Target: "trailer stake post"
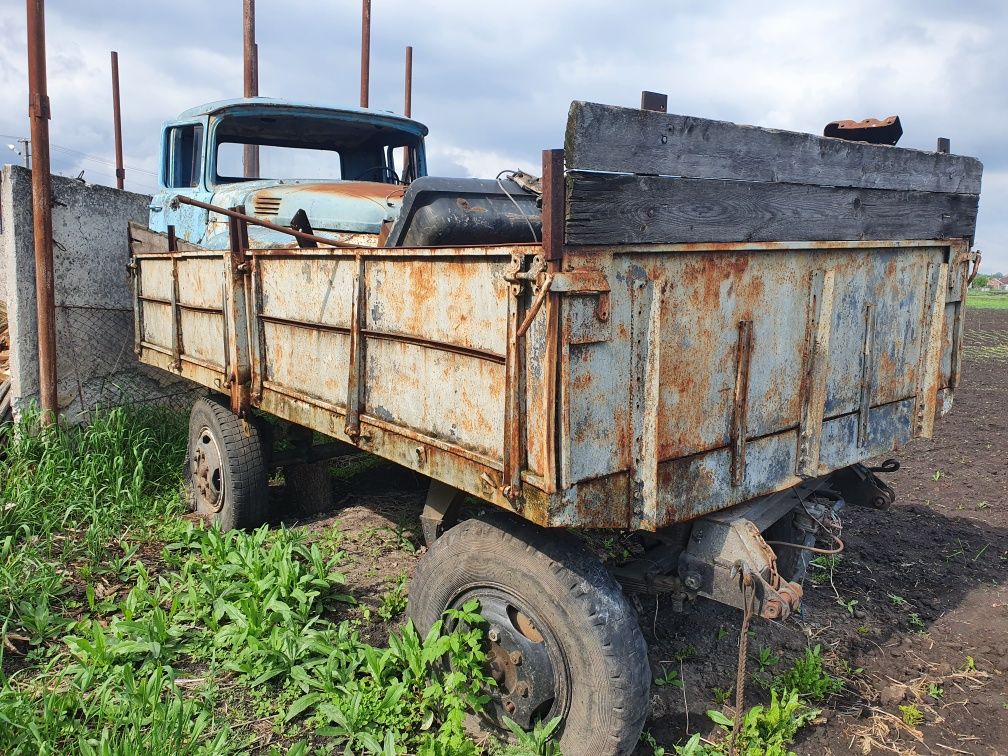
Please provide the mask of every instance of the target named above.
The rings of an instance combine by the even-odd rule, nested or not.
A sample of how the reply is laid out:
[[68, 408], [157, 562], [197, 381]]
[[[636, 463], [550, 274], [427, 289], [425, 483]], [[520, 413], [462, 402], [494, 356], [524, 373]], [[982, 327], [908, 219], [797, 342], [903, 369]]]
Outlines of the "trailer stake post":
[[48, 121], [50, 117], [50, 107], [47, 89], [45, 37], [44, 0], [27, 0], [27, 34], [29, 93], [29, 116], [31, 128], [32, 179], [35, 273], [38, 327], [39, 397], [42, 414], [42, 423], [48, 425], [55, 421], [58, 410], [56, 358], [55, 349], [56, 339], [50, 158]]
[[[258, 97], [258, 49], [255, 40], [255, 0], [244, 0], [243, 11], [243, 54], [244, 98]], [[243, 149], [243, 162], [244, 174], [246, 178], [258, 178], [260, 173], [258, 145], [246, 144]]]
[[123, 191], [125, 174], [123, 157], [119, 77], [118, 56], [117, 51], [111, 51], [112, 93], [115, 147], [116, 181], [117, 188]]
[[365, 108], [369, 107], [369, 75], [370, 53], [371, 13], [371, 4], [370, 0], [363, 0], [362, 9], [362, 31], [361, 54], [361, 72], [360, 107]]

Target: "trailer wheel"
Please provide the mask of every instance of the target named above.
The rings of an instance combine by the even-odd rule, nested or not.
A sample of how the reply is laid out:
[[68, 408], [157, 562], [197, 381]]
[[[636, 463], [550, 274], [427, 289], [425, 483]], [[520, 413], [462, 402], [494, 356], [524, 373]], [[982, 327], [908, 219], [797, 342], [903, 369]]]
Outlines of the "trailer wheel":
[[332, 502], [332, 481], [329, 471], [330, 462], [326, 460], [317, 462], [285, 465], [284, 470], [284, 476], [290, 500], [298, 504], [305, 514], [311, 515], [320, 513], [328, 509]]
[[560, 748], [564, 754], [602, 756], [630, 754], [645, 724], [651, 677], [646, 646], [635, 612], [603, 565], [565, 532], [547, 530], [501, 517], [489, 521], [468, 520], [449, 530], [432, 545], [419, 564], [410, 589], [409, 614], [422, 637], [446, 610], [476, 599], [487, 625], [488, 672], [498, 684], [490, 689], [491, 700], [483, 714], [495, 727], [503, 728], [505, 716], [530, 730], [536, 722], [561, 717]]
[[208, 398], [202, 398], [193, 405], [190, 418], [188, 452], [187, 487], [193, 509], [199, 514], [212, 520], [224, 530], [255, 527], [265, 522], [268, 505], [268, 480], [263, 440], [260, 430], [255, 423], [243, 423], [227, 408]]

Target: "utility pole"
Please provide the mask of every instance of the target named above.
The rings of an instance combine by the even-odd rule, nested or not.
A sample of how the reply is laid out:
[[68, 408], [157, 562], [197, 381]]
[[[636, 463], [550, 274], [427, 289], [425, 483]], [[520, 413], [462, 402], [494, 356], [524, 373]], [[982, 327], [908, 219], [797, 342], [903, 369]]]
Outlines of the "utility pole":
[[[258, 51], [255, 39], [255, 0], [244, 0], [243, 9], [243, 51], [244, 73], [244, 97], [258, 97]], [[244, 175], [248, 178], [258, 178], [260, 173], [258, 145], [245, 144], [243, 154]]]
[[371, 11], [371, 0], [363, 0], [362, 15], [361, 69], [360, 108], [367, 108], [369, 104], [369, 75], [370, 53]]
[[115, 147], [116, 178], [117, 188], [123, 191], [125, 174], [123, 159], [119, 79], [118, 56], [116, 51], [111, 51], [112, 92]]
[[54, 422], [58, 412], [56, 358], [55, 350], [56, 338], [52, 227], [51, 181], [48, 121], [50, 117], [50, 106], [47, 91], [44, 6], [44, 0], [26, 0], [29, 101], [29, 114], [31, 133], [33, 214], [38, 336], [39, 388], [42, 422], [47, 425]]

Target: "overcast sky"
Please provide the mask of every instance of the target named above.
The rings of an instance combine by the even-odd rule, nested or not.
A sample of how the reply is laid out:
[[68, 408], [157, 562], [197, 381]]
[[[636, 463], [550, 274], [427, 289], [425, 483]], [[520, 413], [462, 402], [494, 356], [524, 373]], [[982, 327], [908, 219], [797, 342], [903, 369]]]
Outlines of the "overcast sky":
[[[977, 156], [985, 165], [976, 246], [984, 251], [984, 270], [1008, 272], [1008, 141], [1003, 134], [1008, 118], [1008, 4], [1000, 0], [949, 2], [929, 0], [813, 2], [614, 2], [610, 0], [513, 0], [481, 3], [428, 0], [373, 0], [371, 107], [402, 111], [404, 46], [414, 45], [413, 116], [429, 125], [428, 161], [431, 174], [491, 177], [505, 167], [539, 172], [541, 149], [562, 146], [567, 109], [573, 99], [637, 106], [642, 88], [669, 93], [669, 111], [818, 134], [829, 120], [900, 115], [905, 130], [900, 145], [933, 150], [937, 136], [949, 136], [954, 152]], [[109, 50], [119, 50], [127, 188], [149, 192], [154, 188], [159, 125], [190, 106], [242, 94], [241, 0], [106, 0], [48, 0], [47, 47], [54, 171], [114, 185]], [[357, 105], [359, 93], [360, 1], [258, 0], [257, 37], [260, 54], [260, 94], [300, 101]], [[28, 133], [24, 1], [0, 1], [0, 163], [19, 160], [5, 145]]]

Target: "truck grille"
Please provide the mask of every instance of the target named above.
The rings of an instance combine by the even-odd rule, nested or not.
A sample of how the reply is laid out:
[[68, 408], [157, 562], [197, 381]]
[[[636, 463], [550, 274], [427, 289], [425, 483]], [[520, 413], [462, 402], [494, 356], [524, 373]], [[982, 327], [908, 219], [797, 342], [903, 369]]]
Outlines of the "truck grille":
[[281, 201], [281, 197], [267, 196], [258, 196], [253, 199], [253, 207], [255, 215], [264, 216], [276, 216], [279, 212]]

